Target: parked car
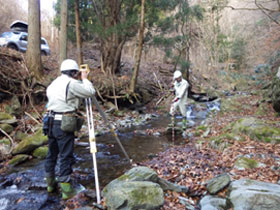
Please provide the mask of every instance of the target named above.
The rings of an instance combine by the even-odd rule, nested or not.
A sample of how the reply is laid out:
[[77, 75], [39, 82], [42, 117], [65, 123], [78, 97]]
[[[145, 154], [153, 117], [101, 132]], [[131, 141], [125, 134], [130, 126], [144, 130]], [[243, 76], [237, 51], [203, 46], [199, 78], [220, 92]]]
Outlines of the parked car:
[[[22, 52], [26, 52], [27, 48], [28, 37], [28, 33], [20, 31], [8, 31], [10, 32], [5, 32], [0, 35], [0, 47], [6, 46], [6, 47], [17, 50]], [[42, 55], [50, 55], [50, 49], [48, 44], [45, 38], [41, 37], [41, 51]]]

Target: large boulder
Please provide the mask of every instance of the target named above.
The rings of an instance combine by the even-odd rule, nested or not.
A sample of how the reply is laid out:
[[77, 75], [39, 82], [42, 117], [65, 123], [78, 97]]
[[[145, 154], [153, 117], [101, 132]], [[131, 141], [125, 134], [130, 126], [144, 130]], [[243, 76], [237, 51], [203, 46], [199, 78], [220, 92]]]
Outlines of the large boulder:
[[125, 210], [136, 209], [151, 209], [149, 210], [157, 209], [163, 206], [164, 202], [164, 198], [163, 191], [158, 184], [151, 182], [145, 181], [147, 182], [139, 181], [129, 181], [127, 182], [121, 182], [114, 184], [114, 185], [109, 192], [105, 193], [106, 203], [108, 209], [121, 209]]
[[158, 177], [157, 173], [151, 169], [147, 167], [142, 166], [138, 166], [131, 169], [121, 176], [116, 179], [112, 181], [104, 188], [103, 193], [107, 194], [106, 193], [111, 190], [111, 187], [120, 182], [135, 181], [147, 181], [159, 184], [163, 190], [170, 190], [178, 192], [187, 192], [189, 188], [182, 186], [180, 186]]
[[280, 185], [276, 184], [269, 183], [246, 179], [240, 179], [242, 180], [233, 181], [229, 188], [229, 198], [233, 206], [233, 210], [252, 210], [250, 209], [259, 210], [279, 210], [280, 204]]
[[267, 124], [262, 120], [256, 118], [250, 117], [248, 118], [244, 118], [240, 119], [232, 124], [229, 129], [232, 133], [237, 134], [241, 133], [244, 134], [248, 135], [250, 138], [261, 141], [268, 142], [280, 143], [280, 129]]
[[42, 129], [40, 129], [32, 135], [25, 138], [13, 149], [12, 153], [13, 155], [20, 154], [27, 154], [31, 152], [35, 149], [47, 143], [48, 139], [48, 137], [43, 135]]
[[106, 203], [109, 209], [156, 209], [162, 206], [164, 201], [163, 190], [170, 190], [178, 192], [188, 192], [188, 188], [183, 186], [179, 186], [161, 178], [152, 169], [145, 167], [140, 166], [131, 169], [124, 174], [118, 178], [114, 180], [107, 185], [102, 192], [104, 197], [106, 198]]

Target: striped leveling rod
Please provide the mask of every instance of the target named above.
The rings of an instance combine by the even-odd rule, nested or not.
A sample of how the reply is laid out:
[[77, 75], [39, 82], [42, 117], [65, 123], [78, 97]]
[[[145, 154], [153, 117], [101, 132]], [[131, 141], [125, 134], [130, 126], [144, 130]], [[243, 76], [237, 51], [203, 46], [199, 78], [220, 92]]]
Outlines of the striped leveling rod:
[[94, 131], [94, 127], [92, 109], [92, 103], [91, 98], [87, 98], [86, 100], [85, 98], [86, 107], [87, 119], [89, 135], [90, 151], [92, 154], [93, 159], [93, 163], [95, 178], [96, 193], [97, 199], [97, 204], [100, 204], [101, 200], [100, 199], [100, 193], [98, 175], [97, 165], [96, 156], [97, 149], [96, 146], [96, 140]]
[[174, 115], [175, 111], [176, 110], [173, 110], [171, 118], [172, 128], [172, 141], [175, 142], [175, 113]]

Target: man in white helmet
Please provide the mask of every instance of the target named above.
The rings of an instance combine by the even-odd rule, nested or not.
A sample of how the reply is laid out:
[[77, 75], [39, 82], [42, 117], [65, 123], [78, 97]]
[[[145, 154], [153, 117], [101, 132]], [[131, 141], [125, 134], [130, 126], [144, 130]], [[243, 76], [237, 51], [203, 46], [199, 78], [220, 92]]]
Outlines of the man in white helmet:
[[175, 97], [172, 101], [172, 104], [170, 110], [170, 114], [173, 115], [174, 115], [179, 106], [179, 108], [181, 115], [184, 117], [183, 122], [184, 124], [186, 120], [186, 107], [187, 103], [188, 91], [189, 84], [186, 80], [182, 78], [182, 74], [181, 71], [177, 70], [176, 69], [173, 76], [175, 93]]
[[51, 117], [51, 123], [49, 120], [48, 143], [48, 152], [45, 163], [45, 167], [48, 192], [52, 192], [56, 189], [55, 169], [58, 157], [60, 158], [59, 165], [59, 174], [57, 180], [60, 185], [63, 199], [68, 199], [75, 195], [76, 192], [71, 182], [72, 165], [74, 164], [74, 158], [73, 154], [74, 150], [74, 137], [75, 139], [74, 131], [63, 131], [61, 126], [62, 118], [63, 116], [72, 114], [75, 115], [80, 105], [80, 99], [91, 97], [95, 94], [95, 90], [91, 82], [87, 78], [89, 72], [83, 71], [81, 73], [81, 80], [78, 80], [79, 70], [77, 62], [71, 59], [67, 59], [62, 62], [60, 69], [61, 75], [58, 77], [48, 86], [47, 91], [48, 102], [47, 107], [48, 113]]

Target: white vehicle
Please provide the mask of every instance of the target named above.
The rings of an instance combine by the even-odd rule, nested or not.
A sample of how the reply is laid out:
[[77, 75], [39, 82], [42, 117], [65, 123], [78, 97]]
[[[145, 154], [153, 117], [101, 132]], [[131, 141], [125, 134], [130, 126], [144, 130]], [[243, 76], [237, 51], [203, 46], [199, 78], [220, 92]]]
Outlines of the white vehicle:
[[[0, 47], [6, 46], [6, 47], [23, 52], [26, 52], [27, 48], [28, 37], [27, 28], [28, 27], [26, 23], [19, 21], [14, 21], [16, 22], [12, 23], [10, 27], [13, 31], [5, 32], [0, 35]], [[50, 55], [50, 49], [48, 44], [45, 38], [41, 37], [41, 54], [44, 55]]]

